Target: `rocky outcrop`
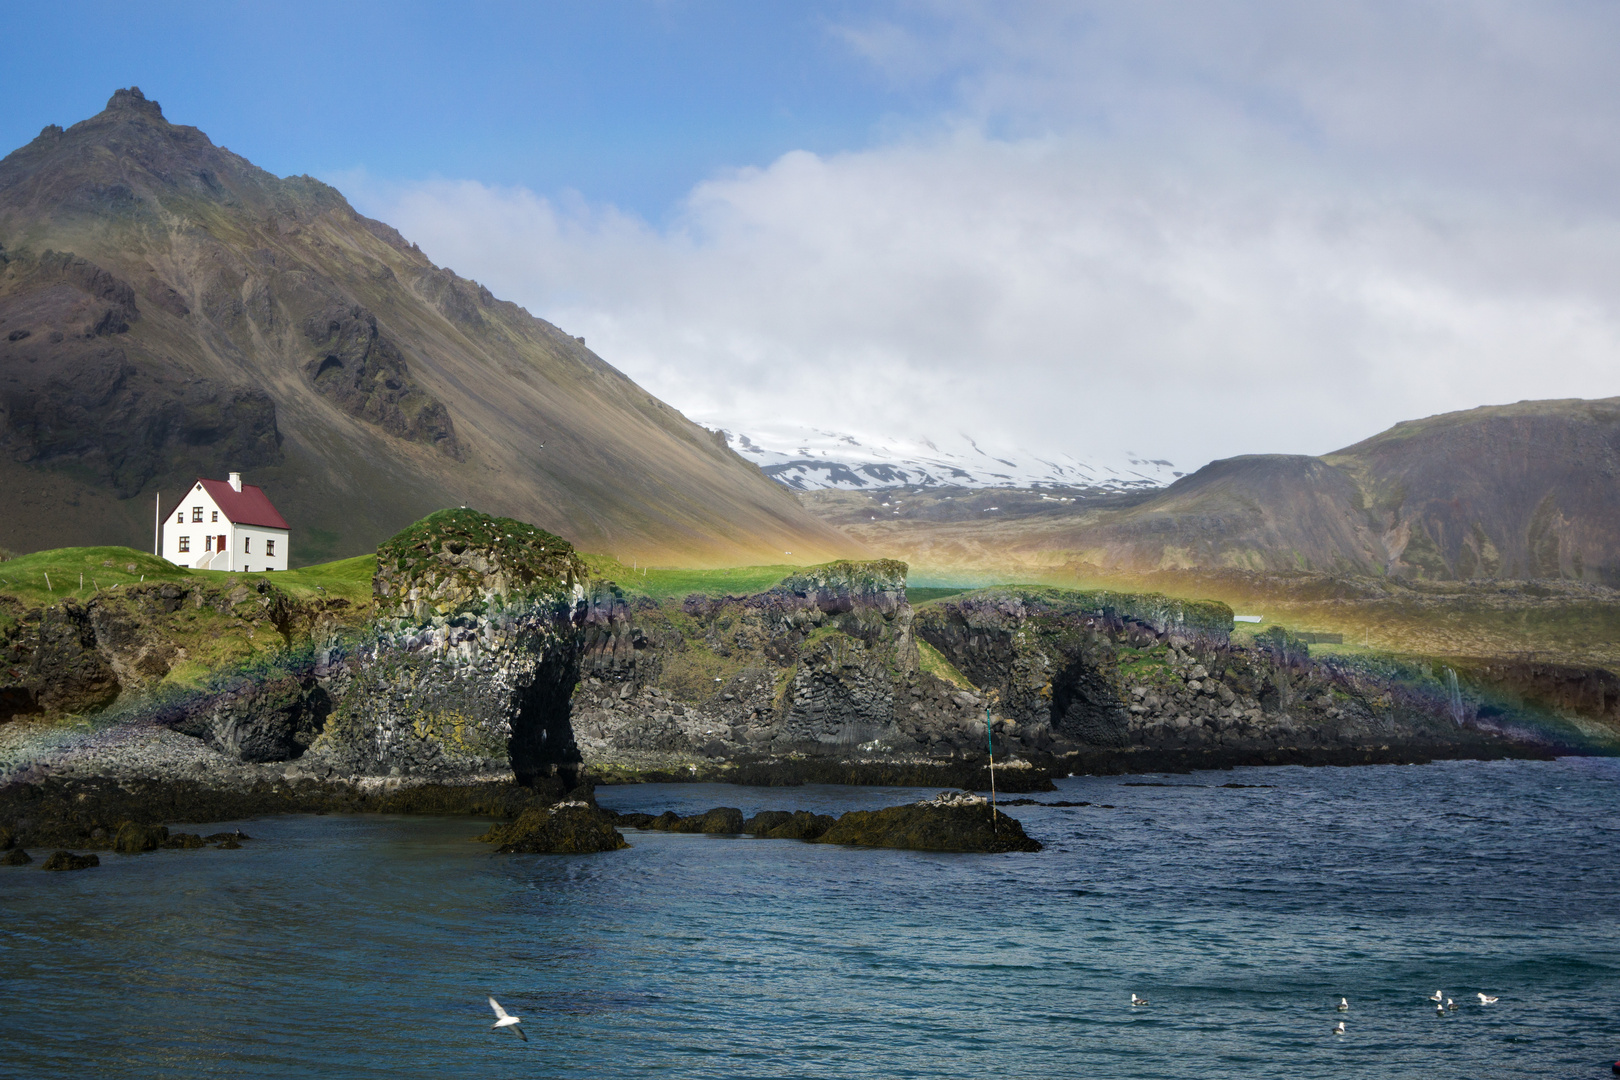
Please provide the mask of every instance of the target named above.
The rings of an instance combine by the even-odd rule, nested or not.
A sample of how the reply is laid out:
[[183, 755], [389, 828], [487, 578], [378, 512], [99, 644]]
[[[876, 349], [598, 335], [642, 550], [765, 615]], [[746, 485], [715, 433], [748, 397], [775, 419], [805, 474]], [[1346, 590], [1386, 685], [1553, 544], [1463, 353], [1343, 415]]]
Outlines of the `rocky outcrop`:
[[574, 618], [584, 599], [583, 565], [565, 540], [529, 525], [468, 510], [434, 513], [379, 548], [374, 587], [378, 611], [367, 638], [330, 678], [335, 706], [324, 730], [311, 747], [312, 756], [342, 772], [396, 772], [436, 776], [510, 770], [525, 784], [579, 761], [570, 723], [570, 697], [577, 681], [583, 637]]
[[45, 871], [69, 871], [86, 869], [100, 865], [99, 857], [94, 854], [79, 855], [68, 851], [56, 851], [46, 859], [42, 867]]
[[929, 851], [993, 853], [1039, 852], [1043, 846], [1025, 833], [1020, 821], [991, 808], [987, 800], [972, 797], [948, 801], [938, 800], [877, 810], [847, 812], [813, 842], [819, 843]]
[[564, 802], [551, 807], [536, 807], [525, 810], [515, 821], [494, 827], [476, 839], [482, 842], [494, 844], [498, 854], [581, 854], [616, 850], [628, 846], [623, 837], [615, 828], [611, 816], [585, 802]]
[[304, 367], [315, 389], [352, 416], [376, 425], [390, 434], [409, 441], [427, 444], [446, 456], [460, 460], [462, 454], [448, 409], [415, 381], [399, 348], [380, 330], [374, 315], [358, 305], [332, 308], [308, 317], [303, 328], [314, 354]]
[[[356, 628], [364, 616], [344, 600], [309, 597], [296, 600], [263, 578], [250, 584], [229, 580], [148, 581], [31, 609], [0, 597], [12, 618], [0, 624], [0, 723], [20, 715], [57, 716], [98, 712], [128, 696], [136, 698], [158, 686], [175, 664], [191, 657], [219, 655], [222, 637], [239, 637], [248, 653], [260, 642], [281, 646], [327, 639], [340, 627]], [[327, 708], [324, 691], [307, 665], [294, 655], [284, 664], [242, 672], [227, 667], [201, 689], [151, 704], [148, 710], [168, 725], [248, 760], [280, 760], [300, 754], [322, 722]]]

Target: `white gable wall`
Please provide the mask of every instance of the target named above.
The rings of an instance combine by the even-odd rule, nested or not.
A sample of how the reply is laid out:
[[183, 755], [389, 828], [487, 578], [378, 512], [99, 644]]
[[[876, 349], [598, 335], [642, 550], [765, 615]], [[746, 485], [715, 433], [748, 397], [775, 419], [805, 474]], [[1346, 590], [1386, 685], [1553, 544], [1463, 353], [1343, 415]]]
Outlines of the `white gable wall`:
[[238, 525], [231, 523], [202, 486], [197, 483], [163, 523], [161, 552], [165, 559], [185, 567], [244, 572], [283, 571], [288, 568], [289, 539], [287, 530], [255, 525]]

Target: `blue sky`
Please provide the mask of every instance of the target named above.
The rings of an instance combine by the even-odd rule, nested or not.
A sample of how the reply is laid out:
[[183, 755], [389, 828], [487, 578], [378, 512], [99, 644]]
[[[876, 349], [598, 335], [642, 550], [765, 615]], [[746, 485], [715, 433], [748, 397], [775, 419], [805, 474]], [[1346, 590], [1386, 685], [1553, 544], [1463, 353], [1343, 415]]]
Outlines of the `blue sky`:
[[0, 81], [7, 104], [0, 126], [0, 144], [17, 147], [50, 121], [66, 125], [98, 111], [114, 88], [134, 84], [162, 103], [171, 119], [200, 127], [214, 139], [278, 174], [340, 175], [360, 170], [387, 181], [457, 175], [549, 192], [572, 189], [656, 219], [716, 168], [769, 161], [790, 150], [834, 151], [868, 145], [893, 125], [931, 116], [939, 104], [928, 87], [898, 87], [853, 54], [834, 28], [856, 5], [607, 2], [586, 3], [246, 3], [142, 5], [138, 16], [127, 3], [15, 5], [6, 11], [7, 38], [37, 47], [9, 50]]
[[310, 173], [337, 185], [361, 211], [394, 224], [433, 258], [586, 339], [606, 359], [697, 420], [754, 435], [809, 426], [880, 438], [974, 438], [986, 446], [1117, 462], [1132, 454], [1193, 466], [1241, 452], [1330, 452], [1404, 419], [1516, 399], [1620, 395], [1620, 64], [1620, 6], [1597, 1], [1300, 4], [1291, 0], [896, 1], [885, 4], [641, 2], [582, 4], [58, 4], [8, 8], [0, 144], [22, 145], [46, 123], [70, 124], [99, 110], [115, 87], [136, 84], [183, 122], [278, 174]]

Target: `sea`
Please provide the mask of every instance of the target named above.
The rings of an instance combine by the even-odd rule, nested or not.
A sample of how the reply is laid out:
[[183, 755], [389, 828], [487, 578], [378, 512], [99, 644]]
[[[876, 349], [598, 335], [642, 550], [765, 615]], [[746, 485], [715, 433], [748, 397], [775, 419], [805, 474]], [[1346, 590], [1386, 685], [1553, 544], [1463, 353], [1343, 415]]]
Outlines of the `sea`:
[[[1620, 759], [1572, 758], [1345, 768], [1258, 768], [1180, 775], [1069, 778], [1034, 799], [1092, 805], [1008, 807], [1045, 851], [994, 856], [857, 849], [772, 840], [630, 832], [628, 850], [584, 856], [498, 856], [473, 839], [487, 823], [459, 817], [289, 816], [234, 822], [253, 838], [242, 847], [102, 857], [98, 869], [52, 874], [30, 867], [0, 869], [0, 1077], [719, 1077], [1478, 1078], [1607, 1076], [1620, 1053]], [[832, 813], [917, 800], [936, 789], [646, 785], [599, 788], [600, 803], [623, 810], [804, 809]], [[521, 1020], [526, 1037], [491, 1029], [490, 995]]]

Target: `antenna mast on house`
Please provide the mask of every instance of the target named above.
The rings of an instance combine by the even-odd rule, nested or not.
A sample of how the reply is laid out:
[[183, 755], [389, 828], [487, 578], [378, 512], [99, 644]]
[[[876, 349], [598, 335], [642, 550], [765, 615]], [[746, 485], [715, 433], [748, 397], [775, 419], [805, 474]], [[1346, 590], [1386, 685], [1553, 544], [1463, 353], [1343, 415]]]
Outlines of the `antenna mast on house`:
[[161, 556], [161, 492], [155, 492], [154, 519], [154, 556]]

